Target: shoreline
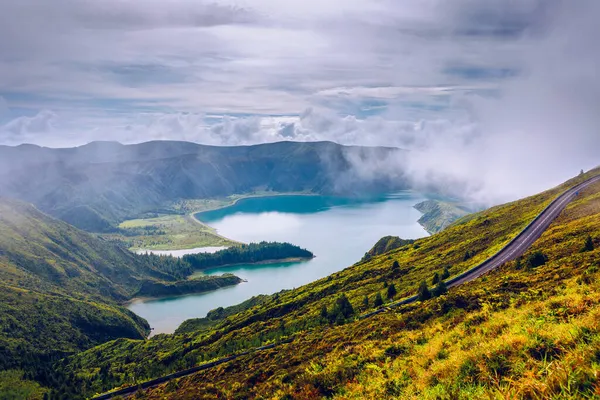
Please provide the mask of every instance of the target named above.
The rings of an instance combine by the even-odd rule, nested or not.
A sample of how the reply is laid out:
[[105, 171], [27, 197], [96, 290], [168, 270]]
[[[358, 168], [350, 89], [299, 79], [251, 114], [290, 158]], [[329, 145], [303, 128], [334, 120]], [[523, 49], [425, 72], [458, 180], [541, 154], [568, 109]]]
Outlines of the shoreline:
[[272, 197], [287, 196], [321, 196], [316, 193], [301, 192], [297, 192], [281, 193], [276, 192], [274, 193], [255, 194], [245, 195], [240, 195], [240, 197], [234, 199], [230, 202], [220, 206], [210, 208], [200, 211], [198, 211], [187, 214], [191, 219], [200, 224], [212, 230], [215, 236], [225, 240], [233, 242], [239, 244], [245, 244], [245, 243], [235, 240], [226, 237], [219, 234], [216, 229], [197, 218], [195, 214], [200, 214], [205, 212], [209, 212], [223, 209], [234, 206], [240, 201], [247, 199], [254, 198]]
[[127, 250], [136, 253], [140, 251], [147, 252], [171, 252], [191, 250], [196, 248], [215, 247], [223, 247], [227, 248], [237, 245], [246, 244], [246, 243], [226, 237], [218, 233], [216, 229], [195, 217], [196, 214], [218, 210], [233, 206], [242, 200], [253, 198], [287, 196], [318, 196], [320, 194], [304, 192], [281, 192], [265, 193], [267, 192], [258, 194], [238, 195], [233, 199], [223, 199], [228, 201], [220, 205], [204, 209], [183, 213], [178, 215], [194, 224], [198, 224], [208, 230], [216, 238], [220, 239], [225, 242], [229, 243], [229, 246], [222, 243], [212, 243], [200, 246], [196, 244], [175, 249], [171, 248], [163, 248], [163, 246], [158, 246], [158, 248], [148, 248], [132, 247]]
[[[309, 261], [317, 257], [313, 255], [313, 257], [293, 257], [275, 260], [265, 260], [253, 263], [245, 263], [229, 264], [218, 266], [212, 269], [226, 268], [244, 265], [266, 265], [282, 263], [292, 263]], [[196, 293], [190, 293], [181, 295], [165, 296], [149, 297], [147, 296], [135, 297], [122, 303], [122, 305], [126, 308], [136, 303], [141, 303], [170, 298], [179, 298], [198, 295], [216, 291], [222, 289], [222, 288]], [[186, 278], [186, 280], [193, 280], [195, 276], [212, 276], [202, 271], [210, 271], [210, 269], [205, 270], [198, 270]], [[241, 282], [230, 287], [233, 287], [243, 283], [249, 282], [241, 277]], [[217, 277], [221, 275], [213, 275]]]
[[239, 279], [243, 280], [240, 283], [233, 285], [219, 288], [207, 291], [177, 295], [164, 296], [152, 297], [147, 296], [137, 297], [131, 299], [121, 304], [123, 307], [127, 308], [135, 304], [164, 300], [165, 299], [177, 299], [181, 298], [194, 296], [201, 295], [217, 291], [223, 289], [237, 286], [244, 283], [247, 283], [248, 281], [241, 278]]
[[252, 262], [228, 264], [217, 266], [213, 268], [209, 268], [204, 270], [198, 270], [188, 277], [188, 279], [195, 275], [200, 273], [205, 276], [210, 275], [203, 272], [224, 268], [234, 267], [239, 266], [243, 266], [268, 265], [282, 263], [288, 264], [289, 263], [295, 263], [300, 262], [309, 261], [317, 257], [313, 255], [312, 257], [292, 257], [281, 259], [265, 260], [256, 262]]

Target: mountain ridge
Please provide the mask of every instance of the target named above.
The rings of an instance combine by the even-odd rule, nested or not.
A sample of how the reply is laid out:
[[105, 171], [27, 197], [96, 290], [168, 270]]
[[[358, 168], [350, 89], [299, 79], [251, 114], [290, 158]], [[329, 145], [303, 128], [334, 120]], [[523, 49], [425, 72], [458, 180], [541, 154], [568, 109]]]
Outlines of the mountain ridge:
[[0, 195], [20, 199], [34, 204], [43, 211], [85, 230], [99, 232], [114, 231], [118, 223], [183, 199], [216, 198], [262, 190], [277, 192], [304, 192], [351, 195], [389, 191], [407, 188], [407, 180], [376, 173], [364, 174], [360, 169], [360, 164], [372, 159], [385, 159], [391, 157], [402, 157], [403, 150], [387, 147], [342, 146], [332, 142], [281, 142], [258, 145], [222, 147], [172, 141], [155, 141], [131, 145], [108, 142], [94, 142], [80, 147], [55, 149], [32, 146], [0, 146]]

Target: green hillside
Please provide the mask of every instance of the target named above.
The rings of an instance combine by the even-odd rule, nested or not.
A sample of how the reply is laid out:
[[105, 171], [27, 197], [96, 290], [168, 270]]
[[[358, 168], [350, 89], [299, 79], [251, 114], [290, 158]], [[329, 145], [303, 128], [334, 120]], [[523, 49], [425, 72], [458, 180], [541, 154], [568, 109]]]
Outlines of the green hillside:
[[563, 190], [600, 171], [593, 171], [544, 193], [468, 216], [440, 233], [403, 246], [298, 289], [282, 292], [218, 321], [216, 325], [200, 323], [198, 332], [190, 332], [195, 324], [189, 324], [176, 335], [159, 335], [148, 341], [126, 340], [112, 341], [69, 358], [60, 370], [70, 386], [81, 387], [87, 395], [123, 385], [130, 385], [249, 348], [291, 337], [293, 342], [265, 352], [242, 357], [234, 362], [136, 394], [142, 398], [271, 398], [304, 399], [322, 397], [346, 399], [387, 398], [593, 398], [598, 391], [597, 375], [600, 350], [600, 287], [597, 278], [600, 271], [600, 184], [593, 185], [578, 197], [524, 257], [484, 277], [433, 299], [400, 307], [369, 319], [356, 319], [358, 315], [373, 309], [379, 297], [384, 302], [414, 294], [424, 280], [431, 289], [436, 276], [455, 275], [473, 266], [499, 250]]
[[123, 306], [124, 302], [138, 295], [152, 296], [162, 294], [170, 295], [205, 291], [241, 282], [240, 278], [230, 275], [188, 280], [180, 260], [170, 257], [136, 255], [117, 245], [106, 241], [46, 215], [29, 205], [18, 201], [0, 198], [0, 370], [24, 371], [28, 377], [34, 377], [44, 385], [52, 385], [53, 361], [116, 338], [144, 339], [151, 330], [145, 320], [130, 312]]

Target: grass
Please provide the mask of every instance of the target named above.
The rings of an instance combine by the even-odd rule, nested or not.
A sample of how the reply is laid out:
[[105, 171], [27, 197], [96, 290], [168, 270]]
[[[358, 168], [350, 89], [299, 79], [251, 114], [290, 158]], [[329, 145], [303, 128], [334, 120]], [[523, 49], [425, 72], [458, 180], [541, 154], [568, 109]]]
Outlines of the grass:
[[[405, 245], [300, 288], [276, 294], [253, 306], [227, 316], [214, 325], [198, 324], [198, 330], [175, 335], [158, 335], [147, 341], [113, 341], [70, 358], [64, 369], [91, 390], [99, 392], [121, 385], [129, 385], [292, 335], [296, 337], [293, 343], [140, 393], [141, 398], [282, 398], [301, 399], [319, 397], [346, 399], [379, 398], [465, 398], [593, 398], [600, 394], [595, 378], [600, 360], [600, 330], [596, 321], [600, 314], [600, 250], [580, 253], [585, 237], [592, 235], [600, 246], [600, 183], [586, 189], [535, 244], [528, 254], [541, 250], [549, 259], [548, 263], [533, 269], [517, 267], [514, 262], [480, 279], [449, 291], [448, 295], [402, 307], [367, 320], [330, 321], [320, 317], [323, 307], [330, 311], [341, 294], [345, 294], [358, 314], [372, 310], [374, 296], [379, 293], [386, 299], [386, 284], [394, 284], [398, 292], [395, 300], [414, 294], [420, 282], [426, 280], [430, 285], [434, 273], [449, 267], [452, 275], [459, 274], [496, 252], [525, 226], [558, 194], [585, 178], [588, 174], [547, 192], [463, 218], [443, 232]], [[464, 260], [467, 250], [474, 256]], [[395, 260], [400, 268], [392, 267]]]
[[166, 215], [154, 218], [129, 220], [120, 224], [119, 228], [125, 231], [125, 235], [118, 235], [130, 244], [130, 250], [134, 251], [139, 250], [162, 250], [189, 249], [201, 247], [218, 246], [231, 246], [238, 243], [234, 241], [218, 235], [214, 229], [200, 222], [191, 214], [184, 215]]
[[119, 234], [106, 234], [102, 236], [111, 239], [126, 242], [132, 251], [143, 250], [182, 250], [203, 247], [232, 246], [240, 243], [219, 235], [214, 229], [195, 218], [194, 214], [230, 206], [242, 199], [256, 197], [287, 195], [309, 195], [309, 193], [302, 192], [298, 193], [283, 193], [263, 191], [258, 191], [243, 195], [232, 195], [222, 199], [195, 199], [181, 200], [169, 205], [166, 209], [169, 214], [154, 214], [146, 218], [127, 220], [123, 222], [118, 226], [123, 232]]
[[[548, 263], [532, 270], [516, 269], [516, 263], [511, 263], [481, 279], [452, 290], [448, 295], [385, 313], [372, 319], [301, 332], [293, 343], [268, 353], [246, 358], [226, 366], [195, 375], [140, 393], [139, 398], [241, 398], [248, 397], [302, 399], [325, 397], [335, 399], [591, 399], [600, 398], [600, 325], [600, 240], [600, 185], [594, 185], [570, 206], [533, 247], [529, 252], [542, 251], [551, 259]], [[596, 238], [596, 250], [584, 253], [578, 252], [588, 233]], [[508, 217], [501, 208], [495, 211]]]

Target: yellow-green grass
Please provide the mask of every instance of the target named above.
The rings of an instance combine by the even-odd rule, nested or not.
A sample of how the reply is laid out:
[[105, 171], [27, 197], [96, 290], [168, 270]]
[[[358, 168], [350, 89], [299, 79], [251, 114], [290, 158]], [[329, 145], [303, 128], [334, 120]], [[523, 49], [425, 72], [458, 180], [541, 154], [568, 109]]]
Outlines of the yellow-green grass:
[[[533, 269], [517, 269], [514, 262], [482, 278], [451, 290], [448, 294], [432, 300], [408, 305], [366, 320], [351, 320], [342, 325], [331, 325], [319, 317], [323, 306], [330, 310], [340, 294], [346, 295], [358, 314], [372, 310], [375, 294], [379, 292], [385, 297], [384, 285], [395, 284], [399, 298], [413, 294], [422, 279], [431, 283], [432, 275], [450, 265], [451, 274], [457, 274], [475, 265], [498, 250], [535, 217], [550, 201], [567, 188], [600, 171], [594, 171], [547, 192], [466, 217], [442, 232], [358, 264], [308, 285], [272, 296], [270, 300], [230, 316], [209, 329], [178, 335], [158, 335], [149, 341], [111, 342], [73, 357], [67, 369], [98, 391], [155, 377], [288, 336], [296, 336], [293, 343], [139, 393], [142, 398], [267, 398], [308, 399], [322, 396], [341, 399], [384, 398], [574, 398], [580, 392], [592, 397], [600, 355], [600, 287], [597, 283], [600, 249], [579, 253], [587, 235], [592, 235], [600, 247], [600, 183], [586, 189], [535, 244], [529, 253], [541, 249], [550, 259], [546, 265]], [[110, 370], [110, 379], [96, 376], [99, 368]], [[473, 252], [476, 256], [464, 261], [466, 251]], [[362, 306], [365, 295], [369, 300], [369, 307]], [[398, 261], [400, 269], [391, 268], [393, 261]]]
[[[513, 262], [483, 278], [460, 287], [436, 299], [404, 307], [367, 320], [300, 333], [293, 343], [260, 355], [244, 358], [231, 364], [154, 388], [139, 394], [140, 398], [182, 399], [219, 397], [232, 398], [243, 396], [271, 399], [305, 399], [323, 397], [338, 399], [561, 399], [600, 398], [600, 239], [600, 184], [596, 184], [569, 207], [533, 247], [530, 252], [543, 251], [551, 260], [545, 265], [534, 269], [517, 269]], [[579, 252], [588, 234], [596, 239], [596, 251]]]
[[231, 246], [238, 243], [219, 235], [214, 229], [196, 219], [191, 213], [187, 215], [166, 215], [154, 218], [129, 220], [120, 224], [119, 228], [132, 233], [131, 237], [129, 233], [123, 235], [106, 235], [110, 237], [117, 237], [128, 242], [132, 251], [143, 249], [152, 250], [170, 250], [187, 249], [212, 246]]

